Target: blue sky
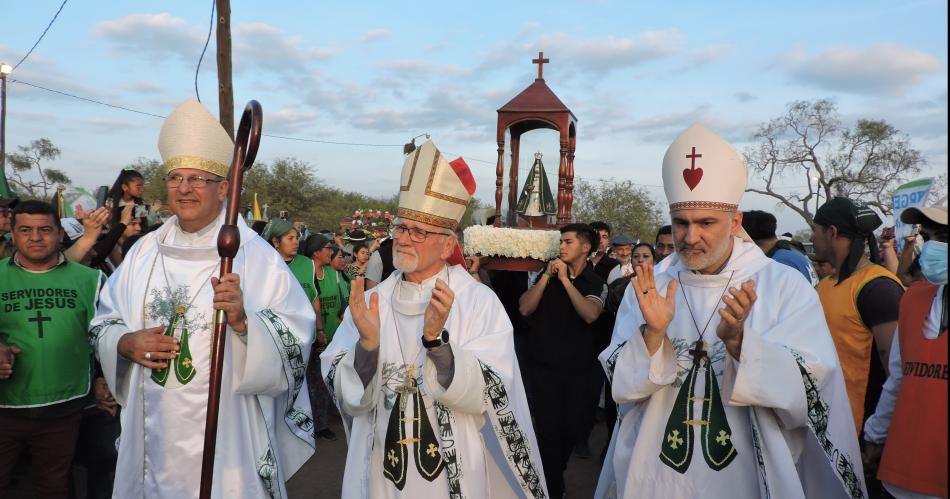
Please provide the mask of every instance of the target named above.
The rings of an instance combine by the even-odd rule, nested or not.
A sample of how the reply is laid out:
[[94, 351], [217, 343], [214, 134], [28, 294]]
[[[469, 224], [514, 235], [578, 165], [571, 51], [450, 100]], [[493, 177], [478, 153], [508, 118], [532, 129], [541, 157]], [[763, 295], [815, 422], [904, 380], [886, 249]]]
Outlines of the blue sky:
[[[496, 110], [534, 80], [536, 69], [530, 62], [541, 49], [552, 62], [545, 66], [545, 81], [578, 116], [577, 177], [627, 179], [644, 185], [656, 199], [664, 202], [660, 166], [666, 145], [692, 122], [704, 123], [744, 150], [758, 125], [781, 114], [788, 101], [829, 97], [836, 102], [846, 125], [860, 118], [885, 119], [906, 133], [927, 158], [926, 174], [947, 170], [947, 2], [732, 2], [725, 10], [720, 2], [546, 2], [412, 3], [409, 7], [388, 2], [313, 3], [278, 0], [255, 2], [234, 0], [232, 7], [235, 103], [239, 109], [251, 98], [261, 101], [265, 112], [265, 133], [338, 142], [402, 144], [415, 135], [428, 132], [443, 151], [464, 156], [475, 171], [480, 199], [493, 199]], [[167, 115], [177, 103], [194, 95], [194, 71], [208, 28], [211, 1], [73, 2], [68, 3], [41, 44], [12, 77], [23, 81], [156, 114]], [[111, 182], [119, 168], [138, 157], [156, 158], [160, 119], [82, 102], [12, 82], [8, 87], [7, 150], [47, 136], [64, 151], [56, 166], [67, 171], [77, 184], [90, 187]], [[264, 138], [258, 159], [292, 156], [307, 161], [327, 184], [373, 195], [393, 194], [402, 162], [401, 148], [344, 146]], [[45, 0], [7, 4], [0, 44], [0, 61], [13, 64], [28, 50], [61, 2]], [[202, 102], [217, 114], [214, 37], [198, 78]], [[546, 155], [549, 172], [556, 172], [556, 136], [541, 132], [523, 139], [523, 163], [539, 148]], [[769, 199], [747, 193], [742, 207], [775, 210], [782, 230], [802, 229], [804, 222]], [[794, 190], [800, 181], [790, 178], [785, 185]]]

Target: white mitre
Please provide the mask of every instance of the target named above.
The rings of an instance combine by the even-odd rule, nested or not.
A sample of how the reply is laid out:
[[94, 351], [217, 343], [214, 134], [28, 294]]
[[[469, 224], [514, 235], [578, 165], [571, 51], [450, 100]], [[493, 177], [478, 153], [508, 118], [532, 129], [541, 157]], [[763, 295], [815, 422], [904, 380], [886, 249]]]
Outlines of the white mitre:
[[221, 177], [227, 177], [232, 159], [234, 148], [233, 140], [216, 119], [196, 99], [190, 99], [177, 107], [166, 119], [161, 130], [158, 147], [164, 163], [164, 171], [166, 175], [173, 170], [180, 168], [187, 168], [205, 171]]
[[456, 230], [476, 189], [474, 178], [469, 168], [461, 157], [449, 163], [430, 139], [416, 149], [406, 158], [401, 175], [399, 203], [397, 217], [405, 219], [409, 219], [449, 229]]
[[670, 210], [689, 209], [710, 209], [731, 212], [737, 211], [740, 200], [747, 186], [748, 171], [745, 159], [729, 143], [707, 128], [701, 125], [694, 124], [675, 139], [666, 152], [663, 162], [663, 177], [664, 187]]

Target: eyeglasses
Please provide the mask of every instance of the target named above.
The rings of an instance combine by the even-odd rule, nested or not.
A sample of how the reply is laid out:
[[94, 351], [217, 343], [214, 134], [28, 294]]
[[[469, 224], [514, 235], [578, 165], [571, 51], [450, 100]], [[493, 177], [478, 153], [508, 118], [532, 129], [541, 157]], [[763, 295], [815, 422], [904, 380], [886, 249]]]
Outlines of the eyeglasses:
[[224, 181], [224, 179], [209, 178], [202, 176], [190, 176], [186, 178], [181, 175], [170, 175], [163, 178], [164, 181], [167, 187], [172, 189], [177, 188], [184, 182], [185, 182], [193, 188], [197, 188], [198, 189], [206, 187], [208, 183], [219, 183]]
[[402, 236], [408, 232], [410, 240], [414, 242], [420, 243], [425, 241], [429, 235], [438, 235], [447, 236], [448, 234], [441, 232], [433, 231], [429, 231], [416, 227], [410, 227], [401, 224], [393, 226], [393, 232], [394, 236]]

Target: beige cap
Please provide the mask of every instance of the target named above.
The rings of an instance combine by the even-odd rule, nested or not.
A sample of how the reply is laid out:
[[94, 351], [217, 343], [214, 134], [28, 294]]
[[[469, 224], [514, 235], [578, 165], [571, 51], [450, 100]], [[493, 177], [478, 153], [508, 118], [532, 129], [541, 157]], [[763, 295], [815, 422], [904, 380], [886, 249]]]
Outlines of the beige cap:
[[166, 119], [161, 130], [158, 147], [164, 163], [163, 171], [166, 175], [175, 169], [187, 168], [205, 171], [221, 177], [227, 177], [232, 159], [234, 148], [233, 141], [217, 120], [196, 99], [190, 99], [177, 107]]
[[900, 217], [902, 223], [909, 224], [921, 224], [928, 220], [939, 225], [948, 225], [948, 211], [946, 207], [913, 207], [907, 208], [902, 211]]
[[417, 221], [453, 230], [457, 229], [460, 221], [476, 188], [474, 179], [469, 168], [461, 157], [449, 163], [430, 139], [423, 144], [407, 157], [403, 167], [401, 178], [398, 217]]

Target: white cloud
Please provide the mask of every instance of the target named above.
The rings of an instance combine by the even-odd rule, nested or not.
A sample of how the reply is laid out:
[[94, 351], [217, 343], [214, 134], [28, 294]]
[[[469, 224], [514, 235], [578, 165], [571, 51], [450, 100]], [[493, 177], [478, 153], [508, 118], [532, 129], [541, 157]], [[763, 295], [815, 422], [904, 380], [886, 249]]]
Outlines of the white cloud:
[[539, 36], [536, 41], [528, 43], [509, 42], [497, 45], [484, 56], [480, 67], [487, 69], [509, 64], [527, 55], [543, 51], [546, 57], [551, 59], [553, 63], [562, 63], [599, 75], [603, 75], [614, 70], [638, 66], [650, 61], [675, 55], [681, 51], [685, 43], [685, 36], [677, 29], [644, 32], [635, 37], [626, 37], [610, 36], [591, 38], [582, 38], [563, 33]]
[[735, 51], [736, 47], [734, 44], [723, 43], [719, 44], [709, 45], [693, 51], [689, 58], [694, 65], [705, 65], [725, 57], [731, 56]]
[[236, 25], [232, 32], [235, 72], [247, 69], [247, 64], [253, 64], [257, 67], [279, 72], [296, 72], [306, 69], [312, 62], [331, 58], [340, 52], [339, 48], [325, 47], [303, 47], [303, 37], [287, 35], [281, 28], [262, 23]]
[[388, 29], [380, 28], [375, 29], [370, 29], [361, 37], [361, 41], [366, 42], [370, 42], [390, 37], [392, 35], [392, 31]]
[[784, 54], [784, 67], [793, 80], [830, 90], [873, 95], [900, 95], [929, 76], [942, 70], [944, 65], [939, 59], [927, 53], [890, 43], [881, 43], [861, 48], [855, 48], [843, 45], [830, 48], [815, 56], [811, 56], [801, 49], [794, 49]]
[[90, 125], [100, 131], [107, 132], [127, 130], [133, 128], [141, 128], [145, 126], [145, 123], [118, 119], [94, 118], [83, 120], [83, 123]]
[[740, 91], [733, 94], [733, 95], [738, 101], [742, 103], [746, 103], [751, 102], [758, 99], [757, 96], [746, 91]]
[[92, 31], [93, 36], [112, 41], [117, 47], [114, 54], [148, 58], [152, 60], [161, 60], [171, 55], [195, 62], [205, 42], [206, 34], [197, 29], [186, 27], [186, 21], [169, 13], [158, 14], [131, 14], [120, 19], [97, 22]]
[[120, 87], [126, 90], [137, 93], [146, 94], [158, 94], [163, 93], [165, 89], [162, 85], [151, 81], [141, 80], [120, 85]]
[[275, 110], [268, 113], [266, 118], [268, 131], [277, 134], [294, 132], [310, 126], [317, 120], [319, 113], [314, 111], [297, 111], [286, 109]]

